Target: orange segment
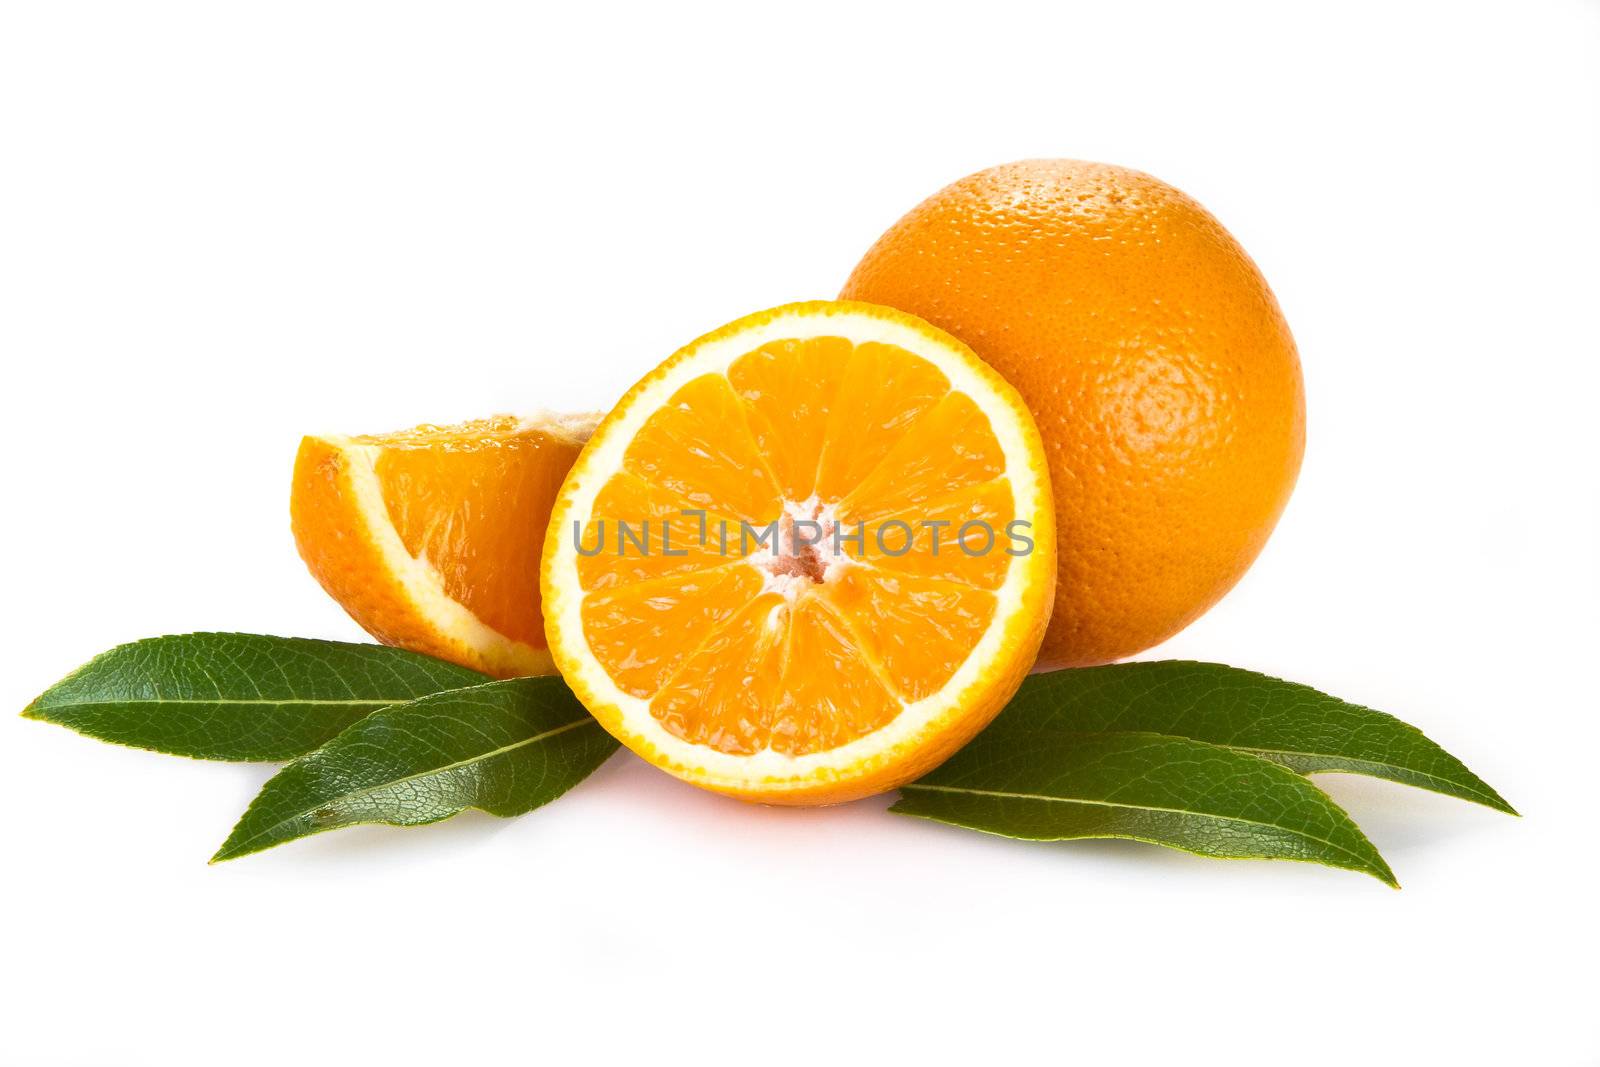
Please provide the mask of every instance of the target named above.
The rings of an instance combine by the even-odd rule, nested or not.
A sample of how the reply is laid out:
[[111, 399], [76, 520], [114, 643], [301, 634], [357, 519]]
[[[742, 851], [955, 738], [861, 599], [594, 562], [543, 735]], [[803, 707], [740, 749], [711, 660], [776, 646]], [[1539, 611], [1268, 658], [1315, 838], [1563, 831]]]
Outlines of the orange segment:
[[967, 487], [995, 479], [1004, 472], [1004, 458], [987, 419], [971, 398], [959, 393], [948, 394], [893, 446], [868, 476], [841, 501], [838, 510], [842, 519], [870, 518], [899, 513]]
[[670, 682], [662, 687], [651, 703], [650, 712], [670, 733], [692, 744], [705, 745], [719, 752], [752, 755], [769, 743], [770, 721], [778, 697], [787, 639], [786, 606], [783, 597], [769, 593], [753, 599], [691, 655]]
[[[604, 726], [645, 759], [696, 784], [742, 797], [782, 803], [828, 803], [890, 788], [935, 765], [984, 725], [1026, 675], [1046, 623], [1055, 546], [1042, 448], [1027, 410], [1007, 385], [954, 339], [909, 316], [869, 305], [816, 303], [781, 308], [733, 323], [682, 350], [632, 389], [603, 422], [562, 488], [551, 519], [551, 529], [594, 531], [587, 539], [550, 538], [542, 562], [546, 625], [562, 675]], [[680, 514], [687, 507], [735, 520], [726, 540], [696, 537], [671, 559], [659, 546], [700, 532]], [[883, 531], [863, 528], [864, 545], [849, 546], [847, 518], [869, 526], [892, 517], [912, 551], [893, 560], [874, 545]], [[977, 552], [960, 552], [956, 529], [934, 550], [929, 524], [984, 526]], [[1005, 525], [1020, 516], [1034, 524], [1036, 552], [1009, 554]], [[599, 532], [606, 521], [644, 530], [627, 543]]]
[[855, 347], [846, 337], [820, 337], [804, 340], [789, 339], [768, 344], [740, 358], [728, 370], [728, 380], [751, 409], [751, 423], [760, 449], [771, 461], [783, 493], [789, 500], [804, 500], [813, 493], [829, 415], [847, 360]]
[[688, 383], [650, 417], [628, 449], [623, 465], [629, 472], [690, 502], [691, 506], [761, 523], [776, 519], [782, 498], [746, 421], [743, 407], [727, 379], [720, 375], [705, 375]]
[[1012, 489], [1003, 478], [960, 490], [954, 494], [884, 516], [874, 516], [869, 535], [867, 522], [863, 519], [860, 542], [840, 543], [849, 555], [883, 570], [964, 583], [995, 590], [1005, 579], [1011, 551], [1026, 551], [1028, 534], [1026, 526], [1012, 527], [1014, 516]]
[[439, 573], [444, 593], [469, 609], [487, 625], [514, 640], [542, 646], [543, 632], [538, 585], [537, 551], [542, 547], [543, 523], [566, 472], [577, 455], [578, 441], [524, 426], [516, 418], [500, 416], [441, 431], [423, 428], [386, 435], [366, 435], [353, 439], [359, 444], [379, 449], [375, 469], [389, 519], [411, 557], [429, 562]]
[[754, 568], [739, 566], [691, 573], [627, 586], [589, 596], [582, 604], [584, 629], [593, 655], [619, 687], [635, 697], [647, 697], [659, 691], [700, 643], [759, 595], [763, 581]]
[[790, 756], [831, 749], [868, 734], [892, 721], [901, 709], [900, 702], [891, 696], [862, 653], [858, 643], [819, 598], [811, 597], [797, 607], [790, 626], [790, 655], [783, 681], [784, 695], [768, 736], [771, 748]]
[[380, 640], [500, 676], [553, 672], [544, 634], [537, 561], [556, 493], [598, 418], [591, 416], [549, 416], [531, 419], [498, 416], [453, 426], [423, 426], [390, 434], [304, 438], [296, 463], [291, 494], [291, 523], [297, 546], [313, 575], [362, 627]]
[[824, 501], [838, 500], [854, 489], [904, 435], [911, 425], [950, 390], [948, 379], [938, 368], [896, 346], [867, 341], [856, 347], [848, 363], [830, 414], [816, 486], [817, 495]]
[[579, 575], [585, 589], [601, 589], [718, 566], [744, 554], [739, 542], [737, 520], [707, 511], [688, 498], [650, 484], [625, 471], [610, 478], [597, 496], [589, 522], [578, 532], [563, 528], [559, 536], [579, 538]]
[[941, 689], [967, 657], [988, 628], [996, 607], [995, 594], [962, 584], [909, 575], [896, 575], [866, 567], [851, 567], [824, 595], [859, 637], [863, 652], [882, 668], [899, 694], [909, 700], [919, 700]]

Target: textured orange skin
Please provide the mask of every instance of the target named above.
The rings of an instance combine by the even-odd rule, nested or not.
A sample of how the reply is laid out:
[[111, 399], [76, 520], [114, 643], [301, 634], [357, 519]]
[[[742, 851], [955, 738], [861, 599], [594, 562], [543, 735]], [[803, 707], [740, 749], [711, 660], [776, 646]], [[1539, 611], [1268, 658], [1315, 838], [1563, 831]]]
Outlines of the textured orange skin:
[[996, 167], [964, 178], [923, 201], [882, 236], [857, 266], [840, 296], [907, 310], [962, 339], [1016, 387], [1031, 408], [1045, 442], [1056, 501], [1059, 567], [1053, 616], [1041, 650], [1039, 669], [1100, 664], [1135, 654], [1170, 637], [1207, 610], [1236, 583], [1263, 547], [1293, 489], [1304, 449], [1304, 393], [1298, 355], [1287, 324], [1263, 276], [1231, 235], [1191, 197], [1147, 174], [1115, 166], [1069, 160], [1031, 160]]

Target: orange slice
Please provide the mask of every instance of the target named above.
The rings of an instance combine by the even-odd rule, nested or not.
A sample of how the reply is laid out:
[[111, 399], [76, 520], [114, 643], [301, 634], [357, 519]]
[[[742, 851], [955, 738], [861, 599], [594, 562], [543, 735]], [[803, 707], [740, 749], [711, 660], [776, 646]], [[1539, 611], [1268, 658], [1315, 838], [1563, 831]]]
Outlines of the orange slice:
[[504, 415], [447, 427], [427, 426], [381, 435], [306, 437], [296, 460], [291, 497], [292, 530], [310, 572], [362, 627], [382, 642], [432, 655], [497, 676], [555, 673], [542, 623], [538, 565], [550, 511], [559, 486], [599, 417], [576, 415], [521, 419]]
[[890, 789], [932, 768], [972, 737], [997, 713], [1031, 667], [1046, 625], [1055, 574], [1053, 514], [1044, 453], [1032, 417], [1014, 390], [958, 341], [915, 317], [866, 303], [820, 302], [786, 306], [738, 320], [680, 350], [632, 389], [598, 427], [556, 498], [543, 557], [544, 612], [551, 650], [564, 678], [604, 726], [648, 762], [699, 786], [747, 799], [794, 804], [834, 803]]

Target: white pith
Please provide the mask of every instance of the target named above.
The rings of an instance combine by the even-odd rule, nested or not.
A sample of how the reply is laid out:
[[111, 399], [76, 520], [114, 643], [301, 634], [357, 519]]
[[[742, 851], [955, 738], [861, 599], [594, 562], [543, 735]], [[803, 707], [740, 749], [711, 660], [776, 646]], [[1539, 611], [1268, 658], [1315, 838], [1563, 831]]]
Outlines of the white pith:
[[[899, 346], [933, 363], [947, 376], [953, 390], [968, 395], [985, 414], [1004, 456], [1017, 518], [1048, 515], [1052, 503], [1034, 465], [1036, 453], [1016, 421], [1014, 408], [985, 375], [969, 363], [970, 353], [944, 345], [911, 324], [843, 307], [820, 311], [804, 307], [785, 311], [745, 329], [698, 342], [689, 355], [659, 373], [613, 413], [573, 470], [552, 520], [548, 579], [544, 590], [547, 617], [556, 619], [551, 639], [567, 642], [569, 674], [576, 664], [590, 703], [608, 706], [621, 718], [620, 732], [652, 747], [677, 768], [700, 784], [736, 788], [758, 781], [767, 789], [798, 788], [837, 779], [843, 767], [858, 772], [877, 756], [913, 743], [953, 709], [970, 705], [973, 694], [988, 684], [989, 667], [1005, 652], [1003, 645], [1029, 585], [1040, 580], [1029, 556], [1011, 557], [1003, 584], [995, 591], [996, 607], [990, 627], [944, 687], [921, 701], [902, 702], [903, 712], [882, 728], [834, 749], [795, 756], [769, 749], [749, 755], [729, 754], [683, 740], [665, 729], [650, 713], [649, 700], [621, 691], [592, 654], [582, 624], [582, 593], [576, 568], [577, 554], [569, 533], [575, 520], [587, 528], [597, 494], [622, 464], [625, 451], [646, 420], [686, 383], [711, 372], [724, 374], [736, 359], [771, 341], [843, 335], [857, 345], [873, 341]], [[810, 578], [767, 574], [766, 583], [791, 601], [813, 583]], [[823, 582], [835, 580], [854, 561], [830, 559]], [[815, 499], [788, 505], [795, 513], [815, 511]]]
[[589, 440], [604, 414], [593, 412], [569, 413], [554, 412], [547, 409], [539, 409], [519, 419], [518, 432], [537, 430], [580, 446]]
[[776, 551], [760, 550], [747, 557], [745, 562], [759, 571], [763, 578], [762, 594], [774, 592], [783, 596], [791, 610], [802, 593], [819, 582], [804, 574], [786, 573], [784, 564], [797, 553], [789, 541], [790, 523], [802, 520], [817, 523], [821, 530], [823, 541], [809, 547], [809, 552], [820, 560], [826, 560], [820, 584], [835, 583], [853, 561], [845, 554], [832, 552], [832, 533], [838, 521], [833, 506], [821, 504], [814, 494], [804, 501], [784, 501], [783, 516], [789, 523], [780, 520]]

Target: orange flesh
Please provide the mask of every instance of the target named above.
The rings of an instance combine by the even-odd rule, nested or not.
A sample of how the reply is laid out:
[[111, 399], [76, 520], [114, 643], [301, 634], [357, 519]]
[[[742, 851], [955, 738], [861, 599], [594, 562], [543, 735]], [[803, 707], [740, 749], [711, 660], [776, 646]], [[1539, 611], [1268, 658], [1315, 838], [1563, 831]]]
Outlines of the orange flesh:
[[[983, 412], [929, 361], [893, 345], [828, 337], [768, 343], [735, 360], [726, 374], [709, 373], [687, 383], [640, 427], [624, 454], [622, 468], [600, 489], [582, 537], [578, 562], [584, 632], [595, 658], [621, 690], [646, 701], [660, 725], [685, 741], [741, 756], [772, 749], [792, 756], [824, 751], [860, 738], [894, 719], [905, 704], [936, 693], [961, 666], [988, 628], [1010, 560], [1005, 529], [1016, 513], [1001, 448]], [[821, 545], [798, 545], [793, 521], [814, 519], [830, 526]], [[777, 523], [778, 536], [763, 546], [752, 534]], [[964, 552], [956, 535], [964, 523], [980, 524], [967, 530]], [[619, 538], [618, 521], [630, 523], [633, 539]], [[649, 545], [639, 545], [637, 529], [647, 521]], [[662, 552], [662, 521], [674, 554]], [[836, 553], [830, 524], [842, 535]]]
[[[538, 565], [548, 515], [565, 474], [581, 449], [581, 443], [563, 435], [524, 426], [514, 417], [500, 416], [445, 429], [425, 426], [396, 433], [355, 437], [356, 444], [381, 447], [375, 468], [388, 514], [408, 553], [431, 563], [441, 574], [444, 591], [496, 631], [539, 648], [544, 647]], [[546, 453], [541, 463], [534, 454]]]

